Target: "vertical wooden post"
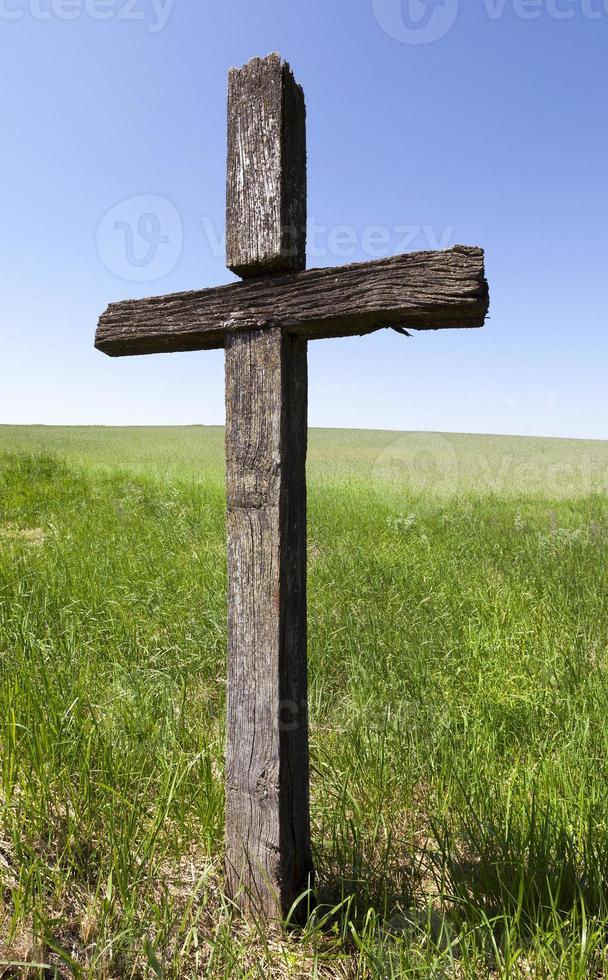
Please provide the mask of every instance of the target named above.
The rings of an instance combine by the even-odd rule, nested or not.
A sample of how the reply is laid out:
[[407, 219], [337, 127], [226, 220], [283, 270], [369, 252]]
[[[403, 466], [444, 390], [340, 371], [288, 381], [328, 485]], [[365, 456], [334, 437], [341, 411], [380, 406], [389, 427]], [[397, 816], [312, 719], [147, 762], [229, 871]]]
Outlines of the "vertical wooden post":
[[[286, 917], [295, 901], [312, 883], [312, 861], [310, 844], [306, 637], [306, 528], [307, 344], [272, 324], [261, 330], [226, 335], [226, 431], [229, 577], [226, 810], [226, 888], [244, 910], [266, 918]], [[230, 74], [228, 176], [228, 264], [243, 276], [296, 270], [304, 266], [305, 221], [305, 129], [303, 96], [288, 68], [276, 54]]]
[[242, 907], [270, 918], [287, 915], [293, 902], [308, 888], [312, 865], [310, 849], [306, 639], [306, 489], [307, 393], [306, 342], [284, 334], [279, 326], [227, 338], [226, 353], [229, 603], [226, 864], [229, 895], [238, 896]]
[[306, 135], [305, 102], [302, 88], [296, 83], [288, 64], [276, 53], [263, 59], [255, 58], [241, 69], [232, 69], [229, 74], [228, 109], [227, 212], [227, 267], [243, 278], [283, 272], [296, 272], [305, 269], [307, 204], [306, 191]]

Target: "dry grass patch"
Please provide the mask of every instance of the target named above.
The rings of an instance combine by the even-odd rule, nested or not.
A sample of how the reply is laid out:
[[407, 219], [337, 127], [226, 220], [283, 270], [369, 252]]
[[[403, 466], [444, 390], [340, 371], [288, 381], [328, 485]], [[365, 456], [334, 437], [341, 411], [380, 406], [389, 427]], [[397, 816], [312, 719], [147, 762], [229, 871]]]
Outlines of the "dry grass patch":
[[39, 547], [43, 545], [46, 538], [46, 533], [43, 528], [38, 527], [28, 528], [19, 528], [12, 524], [7, 524], [0, 528], [0, 540], [22, 542], [33, 547]]

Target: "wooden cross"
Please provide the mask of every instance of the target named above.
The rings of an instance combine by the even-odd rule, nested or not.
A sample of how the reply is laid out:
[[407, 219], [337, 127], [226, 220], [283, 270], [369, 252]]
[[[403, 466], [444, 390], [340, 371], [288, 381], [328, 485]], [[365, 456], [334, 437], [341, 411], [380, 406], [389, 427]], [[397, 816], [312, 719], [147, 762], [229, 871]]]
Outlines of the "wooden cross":
[[245, 911], [268, 918], [284, 917], [311, 884], [313, 871], [309, 817], [309, 759], [307, 705], [306, 540], [307, 340], [366, 334], [384, 327], [423, 329], [482, 327], [490, 302], [482, 249], [459, 246], [443, 252], [422, 252], [342, 267], [305, 271], [306, 219], [306, 143], [304, 97], [287, 64], [274, 54], [230, 71], [228, 110], [227, 265], [245, 281], [223, 287], [111, 304], [99, 320], [95, 347], [112, 356], [225, 348], [226, 369], [227, 532], [229, 573], [226, 798], [226, 888]]

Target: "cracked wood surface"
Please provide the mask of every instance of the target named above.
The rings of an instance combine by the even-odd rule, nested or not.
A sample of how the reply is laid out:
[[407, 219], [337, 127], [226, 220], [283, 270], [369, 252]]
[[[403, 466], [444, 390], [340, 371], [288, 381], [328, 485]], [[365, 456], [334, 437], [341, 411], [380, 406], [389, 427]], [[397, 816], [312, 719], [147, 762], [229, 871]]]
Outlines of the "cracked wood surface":
[[229, 578], [226, 794], [226, 864], [227, 892], [245, 909], [267, 918], [286, 917], [293, 902], [308, 888], [313, 871], [310, 845], [306, 627], [306, 522], [307, 342], [273, 328], [228, 336], [226, 346], [226, 427], [228, 556]]
[[[233, 296], [238, 307], [225, 308], [220, 343], [226, 350], [226, 455], [228, 562], [228, 648], [225, 863], [227, 892], [244, 910], [264, 919], [286, 918], [297, 898], [311, 886], [313, 871], [310, 838], [307, 692], [306, 557], [307, 341], [289, 334], [267, 312], [274, 304], [276, 279], [258, 279], [217, 292], [214, 298]], [[229, 88], [227, 216], [227, 265], [243, 276], [297, 272], [305, 267], [306, 199], [305, 114], [303, 92], [277, 54], [230, 73]], [[255, 319], [256, 304], [267, 307], [263, 325]], [[232, 329], [232, 324], [249, 316], [244, 329]]]
[[299, 271], [306, 267], [306, 119], [304, 95], [301, 87], [296, 83], [289, 66], [277, 53], [264, 58], [256, 58], [240, 69], [232, 69], [229, 74], [228, 120], [227, 199], [226, 221], [227, 237], [227, 265], [234, 272], [244, 278], [270, 273]]
[[483, 249], [460, 246], [444, 251], [411, 253], [391, 258], [333, 268], [310, 270], [286, 276], [261, 278], [216, 288], [111, 304], [100, 319], [96, 337], [96, 348], [112, 356], [223, 348], [226, 335], [280, 325], [286, 331], [310, 339], [365, 334], [387, 326], [416, 329], [471, 328], [483, 326], [489, 305], [488, 285], [485, 278]]

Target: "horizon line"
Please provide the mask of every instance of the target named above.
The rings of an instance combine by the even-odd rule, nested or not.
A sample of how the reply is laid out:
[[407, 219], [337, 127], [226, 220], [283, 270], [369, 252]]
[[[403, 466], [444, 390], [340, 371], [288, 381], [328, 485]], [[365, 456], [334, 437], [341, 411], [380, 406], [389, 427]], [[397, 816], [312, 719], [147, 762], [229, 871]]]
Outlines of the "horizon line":
[[[447, 435], [492, 438], [527, 439], [561, 441], [595, 442], [602, 443], [608, 442], [608, 436], [604, 438], [589, 436], [562, 436], [539, 434], [429, 429], [411, 429], [346, 426], [315, 426], [308, 426], [308, 430], [345, 432], [394, 433], [432, 435]], [[119, 424], [93, 423], [22, 423], [0, 422], [0, 430], [9, 428], [36, 429], [163, 429], [225, 429], [225, 423], [153, 423], [138, 424], [124, 423]]]

